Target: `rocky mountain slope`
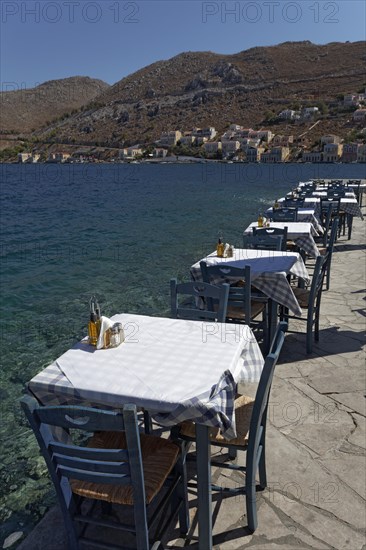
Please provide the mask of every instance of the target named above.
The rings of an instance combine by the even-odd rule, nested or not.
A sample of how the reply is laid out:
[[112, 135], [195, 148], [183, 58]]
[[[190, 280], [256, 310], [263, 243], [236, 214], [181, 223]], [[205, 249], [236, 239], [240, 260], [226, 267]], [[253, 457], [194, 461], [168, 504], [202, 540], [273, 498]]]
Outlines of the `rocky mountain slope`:
[[193, 126], [215, 126], [221, 133], [231, 122], [256, 127], [264, 124], [265, 114], [271, 111], [275, 113], [294, 104], [312, 104], [322, 101], [333, 101], [341, 94], [357, 91], [366, 85], [365, 67], [366, 55], [366, 42], [317, 44], [306, 42], [287, 42], [273, 47], [257, 47], [232, 55], [222, 55], [209, 52], [191, 52], [183, 53], [165, 61], [159, 61], [132, 74], [110, 87], [104, 87], [100, 94], [70, 117], [56, 121], [35, 134], [42, 141], [68, 144], [101, 144], [113, 147], [137, 143], [148, 143], [159, 138], [161, 132], [170, 129], [190, 130]]
[[49, 124], [57, 117], [62, 117], [76, 111], [83, 105], [88, 103], [110, 86], [103, 81], [86, 77], [77, 76], [64, 79], [48, 81], [34, 88], [0, 93], [0, 132], [28, 133]]

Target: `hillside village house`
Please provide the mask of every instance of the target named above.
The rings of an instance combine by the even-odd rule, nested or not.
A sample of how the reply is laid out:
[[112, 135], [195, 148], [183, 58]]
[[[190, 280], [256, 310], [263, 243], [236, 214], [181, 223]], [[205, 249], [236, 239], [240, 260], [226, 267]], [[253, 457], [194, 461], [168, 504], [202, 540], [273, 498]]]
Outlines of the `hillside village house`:
[[302, 155], [302, 161], [305, 162], [315, 163], [319, 163], [323, 161], [323, 152], [319, 151], [307, 152], [304, 151]]
[[155, 158], [165, 158], [167, 155], [167, 149], [161, 148], [155, 148], [153, 151], [152, 156]]
[[248, 148], [249, 147], [257, 147], [260, 145], [260, 141], [259, 139], [253, 140], [255, 139], [243, 138], [238, 138], [239, 143], [240, 142], [242, 151], [246, 151]]
[[140, 146], [137, 145], [122, 149], [119, 150], [119, 158], [122, 159], [133, 159], [137, 157], [142, 155], [144, 151]]
[[217, 132], [214, 127], [208, 127], [206, 128], [193, 128], [191, 135], [195, 138], [197, 139], [202, 138], [207, 138], [207, 140], [211, 140], [215, 138], [217, 134]]
[[18, 162], [20, 163], [24, 163], [28, 161], [32, 157], [32, 153], [28, 152], [29, 153], [18, 153]]
[[227, 141], [222, 141], [222, 152], [224, 156], [227, 156], [235, 154], [240, 148], [240, 142], [235, 140], [225, 140]]
[[325, 135], [321, 137], [321, 143], [322, 145], [331, 144], [337, 144], [341, 142], [341, 138], [340, 137], [335, 135], [329, 134], [330, 135]]
[[205, 151], [207, 155], [215, 155], [222, 150], [222, 143], [218, 141], [214, 142], [208, 142], [204, 143], [203, 148], [204, 146], [204, 151]]
[[251, 139], [257, 139], [269, 142], [272, 140], [273, 136], [272, 132], [269, 130], [264, 130], [258, 131], [252, 130], [248, 133], [248, 137]]
[[292, 135], [290, 136], [286, 136], [278, 134], [279, 135], [275, 135], [272, 140], [272, 144], [275, 146], [280, 146], [289, 147], [290, 144], [293, 144], [294, 139]]
[[323, 151], [323, 162], [335, 162], [339, 161], [341, 154], [342, 156], [343, 147], [341, 144], [335, 143], [329, 143], [324, 146]]
[[190, 146], [192, 146], [195, 142], [195, 137], [190, 134], [188, 135], [182, 136], [179, 141], [181, 145]]
[[39, 160], [41, 155], [37, 153], [19, 153], [18, 156], [18, 162], [21, 163], [37, 163]]
[[366, 109], [358, 109], [354, 111], [353, 116], [353, 120], [356, 122], [362, 122], [366, 120]]
[[343, 162], [356, 162], [358, 157], [358, 150], [360, 146], [360, 144], [356, 143], [347, 143], [343, 145], [343, 150], [341, 160]]
[[47, 161], [49, 163], [53, 163], [51, 162], [57, 163], [61, 162], [62, 163], [67, 161], [71, 156], [71, 154], [67, 153], [58, 152], [54, 153], [50, 153], [48, 156]]
[[287, 147], [273, 147], [272, 149], [262, 154], [260, 160], [264, 163], [269, 163], [267, 162], [273, 163], [284, 162], [287, 158], [289, 155], [289, 148]]
[[319, 112], [319, 108], [314, 106], [310, 107], [307, 107], [303, 109], [301, 113], [302, 117], [302, 118], [307, 119], [314, 117]]
[[249, 146], [246, 151], [246, 160], [249, 162], [259, 162], [261, 159], [261, 157], [264, 152], [264, 148], [260, 147], [253, 147]]
[[294, 110], [289, 109], [285, 109], [278, 114], [278, 118], [286, 120], [294, 120], [297, 116], [298, 118], [297, 112]]
[[175, 146], [182, 136], [181, 132], [177, 130], [173, 131], [162, 132], [159, 141], [160, 145], [167, 146], [167, 147], [171, 146]]

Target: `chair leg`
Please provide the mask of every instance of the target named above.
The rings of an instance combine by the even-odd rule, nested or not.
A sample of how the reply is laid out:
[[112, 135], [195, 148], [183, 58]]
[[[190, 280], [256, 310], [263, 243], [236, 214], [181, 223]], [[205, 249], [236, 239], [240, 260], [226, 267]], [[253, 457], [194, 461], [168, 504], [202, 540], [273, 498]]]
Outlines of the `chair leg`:
[[255, 531], [258, 523], [257, 519], [256, 498], [256, 490], [255, 473], [253, 470], [253, 461], [251, 461], [251, 464], [247, 466], [246, 479], [246, 503], [247, 513], [248, 527], [251, 532]]
[[181, 453], [181, 455], [177, 463], [178, 470], [181, 476], [181, 481], [177, 489], [179, 499], [182, 500], [182, 505], [179, 510], [179, 525], [181, 534], [185, 534], [188, 532], [190, 524], [189, 511], [188, 494], [186, 489], [188, 481], [187, 479], [186, 458], [186, 449], [184, 448]]
[[260, 458], [258, 468], [259, 466], [259, 477], [260, 485], [261, 489], [265, 489], [267, 486], [266, 466], [265, 455], [265, 442], [263, 442], [262, 447], [261, 457]]
[[311, 354], [312, 353], [313, 345], [312, 323], [312, 318], [311, 316], [310, 321], [308, 317], [306, 336], [306, 352], [307, 354]]
[[228, 449], [228, 453], [230, 460], [235, 460], [237, 457], [237, 449], [235, 447], [231, 446], [229, 446]]

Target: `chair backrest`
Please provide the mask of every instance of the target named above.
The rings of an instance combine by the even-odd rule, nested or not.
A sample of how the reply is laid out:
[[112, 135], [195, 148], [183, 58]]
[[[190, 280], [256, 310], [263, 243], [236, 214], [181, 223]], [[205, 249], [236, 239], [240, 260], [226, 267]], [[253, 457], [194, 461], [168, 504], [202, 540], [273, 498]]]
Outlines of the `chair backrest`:
[[262, 237], [266, 236], [272, 238], [281, 236], [282, 238], [281, 248], [274, 250], [282, 250], [287, 251], [287, 239], [288, 227], [286, 226], [283, 228], [271, 227], [267, 227], [259, 228], [253, 227], [253, 235], [256, 237]]
[[278, 222], [285, 221], [289, 221], [296, 222], [297, 220], [297, 208], [289, 207], [284, 207], [284, 208], [273, 210], [272, 215], [272, 220], [276, 222], [277, 220]]
[[320, 304], [323, 285], [325, 274], [328, 266], [328, 262], [329, 258], [328, 253], [317, 257], [312, 279], [308, 304], [308, 320], [313, 318], [315, 313], [315, 315], [319, 314]]
[[330, 197], [328, 198], [321, 198], [321, 210], [322, 216], [326, 215], [328, 211], [329, 205], [331, 205], [332, 209], [331, 216], [337, 216], [339, 215], [340, 205], [340, 198], [334, 198]]
[[333, 251], [338, 229], [339, 222], [339, 218], [337, 216], [333, 221], [330, 236], [327, 244], [326, 251], [327, 256], [326, 275], [326, 289], [329, 290], [330, 286], [330, 274], [332, 258]]
[[269, 397], [274, 371], [276, 365], [283, 345], [285, 333], [287, 326], [287, 322], [281, 322], [277, 327], [271, 346], [270, 351], [266, 358], [257, 390], [250, 423], [248, 446], [248, 458], [253, 457], [254, 461], [257, 460], [259, 447], [264, 444], [268, 404]]
[[346, 192], [345, 189], [344, 189], [338, 188], [340, 189], [328, 190], [327, 195], [328, 198], [341, 198], [345, 197]]
[[211, 320], [225, 323], [229, 293], [229, 284], [215, 285], [205, 282], [198, 282], [177, 283], [177, 279], [171, 279], [170, 283], [171, 303], [171, 314], [172, 318], [196, 320]]
[[230, 282], [236, 282], [236, 286], [230, 286], [228, 297], [228, 306], [239, 308], [244, 312], [246, 324], [250, 324], [251, 314], [251, 273], [250, 266], [245, 266], [243, 269], [226, 264], [207, 265], [206, 261], [201, 261], [200, 266], [203, 280], [208, 283], [223, 284]]
[[304, 192], [301, 197], [295, 198], [285, 198], [284, 205], [286, 207], [295, 207], [300, 208], [298, 207], [303, 207], [304, 203], [304, 198], [306, 195], [306, 193]]
[[283, 250], [283, 235], [272, 235], [274, 236], [266, 235], [244, 235], [243, 241], [244, 245], [244, 248], [252, 249], [265, 250], [269, 250], [278, 251]]
[[[139, 431], [137, 420], [136, 406], [132, 404], [124, 405], [122, 412], [116, 412], [76, 406], [41, 406], [32, 396], [24, 396], [21, 400], [21, 405], [34, 433], [54, 484], [64, 515], [70, 507], [70, 499], [73, 499], [70, 480], [80, 480], [95, 483], [133, 486], [135, 502], [145, 502], [145, 492]], [[108, 449], [87, 447], [83, 440], [80, 444], [80, 431], [85, 432], [104, 431], [125, 432], [127, 445], [125, 449]]]

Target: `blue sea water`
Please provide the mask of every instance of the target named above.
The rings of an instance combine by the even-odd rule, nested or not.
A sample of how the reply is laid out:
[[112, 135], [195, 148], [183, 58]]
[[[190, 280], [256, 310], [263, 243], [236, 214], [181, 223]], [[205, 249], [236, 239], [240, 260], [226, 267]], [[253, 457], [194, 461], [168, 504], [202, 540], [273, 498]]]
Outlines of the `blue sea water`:
[[97, 295], [103, 314], [109, 316], [121, 311], [153, 315], [169, 315], [169, 281], [171, 277], [189, 280], [189, 266], [214, 249], [219, 231], [226, 241], [240, 247], [243, 229], [263, 211], [298, 182], [313, 178], [365, 178], [366, 165], [315, 165], [285, 164], [277, 165], [208, 163], [204, 164], [143, 164], [1, 165], [1, 250], [0, 283], [1, 362], [0, 375], [2, 461], [0, 465], [0, 540], [14, 530], [28, 530], [43, 514], [54, 498], [33, 438], [19, 409], [18, 402], [28, 380], [85, 334], [88, 320], [88, 301], [92, 294]]

